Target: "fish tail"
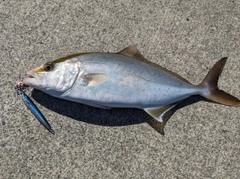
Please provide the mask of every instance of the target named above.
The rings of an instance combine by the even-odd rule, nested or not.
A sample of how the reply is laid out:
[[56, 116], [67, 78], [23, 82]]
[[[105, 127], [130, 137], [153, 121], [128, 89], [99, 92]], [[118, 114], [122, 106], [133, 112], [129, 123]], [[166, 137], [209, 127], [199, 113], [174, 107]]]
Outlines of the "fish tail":
[[222, 90], [219, 90], [218, 85], [219, 76], [220, 76], [222, 72], [224, 67], [227, 60], [227, 57], [224, 57], [217, 62], [209, 72], [205, 78], [199, 86], [200, 87], [204, 87], [205, 90], [204, 91], [201, 95], [210, 100], [218, 103], [230, 106], [240, 106], [240, 100], [237, 98], [227, 93]]

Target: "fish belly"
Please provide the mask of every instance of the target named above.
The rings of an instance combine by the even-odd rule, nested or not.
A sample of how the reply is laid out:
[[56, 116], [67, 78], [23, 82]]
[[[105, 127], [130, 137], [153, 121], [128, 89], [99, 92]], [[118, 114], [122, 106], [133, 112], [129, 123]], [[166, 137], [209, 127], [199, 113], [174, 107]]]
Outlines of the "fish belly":
[[[138, 108], [157, 107], [179, 101], [195, 94], [199, 94], [199, 88], [185, 82], [164, 70], [132, 58], [117, 54], [87, 54], [89, 55], [80, 56], [79, 60], [81, 63], [81, 71], [78, 78], [70, 90], [63, 94], [61, 98], [85, 104], [93, 104], [111, 107], [129, 107]], [[86, 77], [88, 75], [105, 75], [107, 79], [103, 82], [99, 83], [100, 82], [90, 83]], [[88, 85], [90, 84], [97, 84], [95, 85]]]

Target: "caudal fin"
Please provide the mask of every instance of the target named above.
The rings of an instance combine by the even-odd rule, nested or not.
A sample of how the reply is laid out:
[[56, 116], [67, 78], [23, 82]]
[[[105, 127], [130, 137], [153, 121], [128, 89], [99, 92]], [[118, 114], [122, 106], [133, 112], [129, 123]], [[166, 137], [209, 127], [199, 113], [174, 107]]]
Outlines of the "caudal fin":
[[204, 87], [208, 89], [208, 93], [204, 93], [201, 95], [212, 101], [215, 102], [230, 106], [240, 106], [240, 100], [233, 96], [221, 90], [219, 90], [218, 85], [219, 76], [220, 76], [226, 63], [227, 57], [220, 59], [213, 67], [209, 72], [205, 78], [199, 86], [200, 86]]

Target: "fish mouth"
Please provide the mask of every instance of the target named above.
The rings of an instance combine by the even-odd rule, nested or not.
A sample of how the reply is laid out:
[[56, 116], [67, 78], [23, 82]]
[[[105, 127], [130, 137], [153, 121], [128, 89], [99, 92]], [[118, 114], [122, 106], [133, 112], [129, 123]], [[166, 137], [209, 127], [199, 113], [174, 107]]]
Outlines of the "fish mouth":
[[23, 81], [25, 84], [31, 87], [36, 88], [38, 85], [38, 81], [36, 77], [33, 73], [29, 72], [28, 71], [27, 76]]

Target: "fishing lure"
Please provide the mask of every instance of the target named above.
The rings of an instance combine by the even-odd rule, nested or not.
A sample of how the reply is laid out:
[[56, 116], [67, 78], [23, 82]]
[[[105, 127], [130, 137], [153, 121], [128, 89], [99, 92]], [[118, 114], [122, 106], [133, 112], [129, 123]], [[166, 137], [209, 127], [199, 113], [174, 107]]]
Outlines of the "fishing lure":
[[16, 89], [18, 95], [20, 96], [24, 103], [27, 107], [32, 113], [46, 129], [53, 134], [55, 134], [55, 133], [46, 119], [40, 111], [29, 97], [25, 94], [23, 90], [24, 86], [24, 83], [20, 82], [16, 85], [15, 89]]

